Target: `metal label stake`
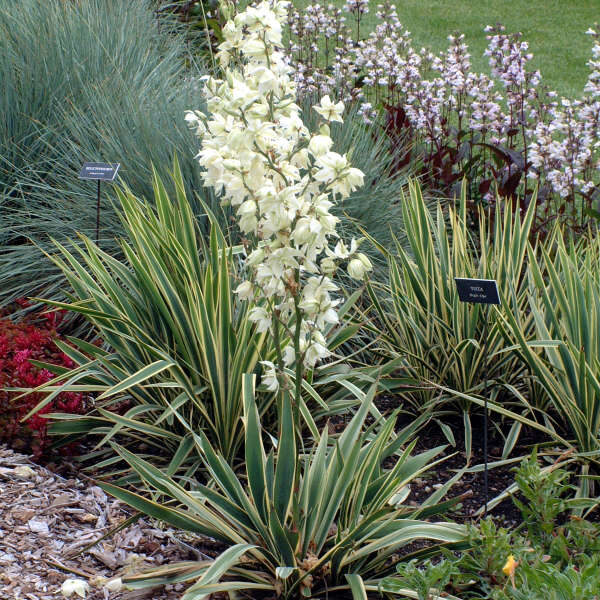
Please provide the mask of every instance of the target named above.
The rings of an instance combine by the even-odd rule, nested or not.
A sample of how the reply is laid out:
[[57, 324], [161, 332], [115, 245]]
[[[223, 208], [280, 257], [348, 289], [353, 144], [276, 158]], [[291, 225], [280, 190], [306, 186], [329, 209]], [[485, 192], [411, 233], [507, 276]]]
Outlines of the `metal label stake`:
[[115, 178], [120, 167], [120, 163], [90, 163], [84, 163], [79, 174], [79, 179], [90, 180], [97, 180], [97, 193], [96, 216], [96, 232], [95, 239], [96, 245], [98, 245], [99, 239], [100, 217], [100, 200], [101, 189], [100, 187], [101, 181], [114, 181]]
[[468, 303], [475, 303], [488, 305], [483, 312], [484, 316], [483, 342], [484, 346], [483, 351], [483, 372], [484, 418], [484, 491], [485, 499], [484, 516], [487, 516], [487, 507], [489, 500], [488, 469], [488, 396], [487, 392], [488, 376], [488, 338], [489, 316], [489, 305], [499, 305], [500, 301], [497, 284], [496, 280], [479, 279], [455, 278], [455, 281], [460, 301]]

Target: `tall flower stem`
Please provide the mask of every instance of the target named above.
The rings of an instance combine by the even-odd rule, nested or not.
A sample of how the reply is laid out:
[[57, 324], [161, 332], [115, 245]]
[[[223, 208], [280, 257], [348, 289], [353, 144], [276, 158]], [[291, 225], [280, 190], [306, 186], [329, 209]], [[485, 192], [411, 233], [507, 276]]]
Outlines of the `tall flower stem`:
[[[372, 267], [366, 256], [358, 252], [358, 243], [352, 239], [349, 251], [335, 229], [339, 219], [329, 212], [335, 202], [347, 197], [363, 183], [363, 172], [351, 166], [348, 156], [333, 152], [328, 122], [343, 122], [344, 105], [325, 96], [313, 108], [321, 117], [319, 132], [311, 133], [303, 122], [300, 108], [295, 103], [297, 92], [291, 69], [283, 54], [282, 23], [287, 13], [287, 2], [271, 0], [246, 8], [223, 27], [223, 39], [217, 57], [222, 69], [222, 78], [207, 77], [203, 89], [209, 114], [191, 110], [185, 117], [203, 140], [198, 156], [206, 186], [212, 186], [235, 211], [239, 227], [244, 236], [257, 241], [247, 257], [248, 278], [235, 289], [239, 297], [254, 303], [248, 316], [260, 332], [270, 331], [275, 345], [275, 362], [265, 360], [261, 383], [267, 390], [277, 393], [280, 415], [290, 415], [299, 441], [304, 368], [311, 369], [329, 354], [324, 328], [338, 322], [336, 307], [341, 300], [331, 295], [339, 290], [331, 278], [339, 260], [347, 260], [349, 275], [361, 279]], [[286, 369], [294, 371], [295, 387], [286, 375]]]
[[281, 324], [277, 313], [274, 309], [272, 312], [272, 327], [275, 350], [276, 352], [277, 368], [280, 380], [280, 384], [278, 388], [278, 414], [280, 415], [283, 408], [283, 404], [285, 400], [286, 389], [287, 385], [284, 378], [284, 372], [285, 366], [282, 353], [282, 345], [280, 331]]
[[[300, 343], [301, 325], [303, 317], [299, 304], [300, 304], [298, 294], [294, 295], [294, 301], [296, 324], [293, 343], [296, 360], [295, 369], [295, 390], [293, 410], [294, 420], [294, 424], [298, 433], [300, 432], [300, 410], [301, 396], [303, 377], [303, 361], [300, 352]], [[300, 277], [299, 269], [296, 269], [295, 276], [296, 284], [299, 285]]]

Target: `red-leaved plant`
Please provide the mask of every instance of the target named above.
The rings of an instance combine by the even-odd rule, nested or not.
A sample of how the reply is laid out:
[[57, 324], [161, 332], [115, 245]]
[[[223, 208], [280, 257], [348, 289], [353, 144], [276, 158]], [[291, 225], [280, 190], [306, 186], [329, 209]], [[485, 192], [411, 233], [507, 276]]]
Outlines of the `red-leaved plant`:
[[[56, 346], [55, 341], [60, 338], [56, 328], [63, 316], [59, 311], [40, 315], [28, 316], [18, 321], [11, 320], [6, 314], [0, 314], [0, 440], [21, 451], [33, 453], [35, 459], [41, 459], [48, 450], [49, 442], [47, 431], [48, 420], [41, 415], [52, 412], [63, 412], [81, 414], [84, 410], [84, 400], [82, 394], [67, 392], [61, 394], [46, 406], [21, 424], [21, 419], [43, 399], [43, 395], [35, 392], [19, 399], [20, 393], [6, 389], [9, 388], [34, 388], [52, 379], [54, 375], [47, 370], [31, 364], [32, 360], [53, 364], [70, 368], [74, 366], [73, 361]], [[17, 302], [23, 307], [27, 306], [27, 301], [21, 300]]]

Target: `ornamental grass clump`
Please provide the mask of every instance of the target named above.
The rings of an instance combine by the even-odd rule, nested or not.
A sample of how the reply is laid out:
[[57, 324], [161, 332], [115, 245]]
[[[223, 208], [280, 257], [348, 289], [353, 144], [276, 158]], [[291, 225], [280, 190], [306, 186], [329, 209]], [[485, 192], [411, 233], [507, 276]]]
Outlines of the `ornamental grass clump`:
[[[74, 1], [0, 0], [0, 225], [0, 306], [5, 307], [18, 298], [35, 296], [64, 300], [66, 284], [61, 272], [42, 252], [53, 253], [55, 239], [76, 251], [78, 233], [94, 238], [96, 225], [95, 182], [80, 180], [76, 177], [84, 161], [121, 162], [118, 178], [138, 197], [152, 198], [152, 164], [165, 181], [168, 176], [175, 152], [179, 156], [183, 180], [196, 216], [205, 212], [191, 191], [202, 187], [196, 163], [187, 151], [195, 139], [180, 115], [197, 94], [198, 79], [206, 72], [202, 65], [189, 64], [186, 40], [168, 27], [166, 14], [160, 18], [160, 28], [150, 2], [146, 0], [96, 0]], [[115, 238], [125, 234], [114, 205], [113, 185], [101, 184], [100, 242], [103, 250], [119, 258], [120, 250]], [[208, 234], [208, 221], [201, 223]]]
[[[257, 324], [249, 319], [250, 304], [233, 294], [243, 275], [240, 258], [244, 247], [230, 245], [213, 214], [210, 238], [205, 239], [191, 208], [177, 160], [172, 180], [175, 194], [171, 194], [155, 172], [154, 197], [151, 201], [140, 200], [128, 189], [117, 191], [124, 238], [119, 241], [122, 257], [120, 261], [83, 236], [80, 252], [57, 242], [58, 254], [51, 257], [71, 288], [71, 302], [45, 301], [78, 315], [87, 328], [102, 339], [101, 346], [71, 336], [64, 350], [70, 362], [67, 368], [48, 365], [44, 371], [55, 376], [22, 381], [18, 386], [31, 388], [23, 396], [26, 407], [19, 417], [57, 410], [40, 419], [60, 445], [79, 438], [94, 439], [98, 446], [80, 458], [92, 469], [108, 467], [116, 462], [108, 442], [118, 438], [121, 445], [143, 452], [157, 466], [169, 465], [169, 474], [190, 476], [201, 463], [191, 451], [190, 432], [202, 431], [229, 464], [239, 464], [244, 438], [241, 421], [241, 379], [245, 373], [261, 372], [260, 360], [270, 363], [275, 354], [272, 336], [257, 330]], [[339, 357], [317, 372], [313, 369], [304, 380], [300, 408], [302, 424], [315, 437], [320, 434], [316, 423], [325, 415], [336, 413], [358, 403], [353, 390], [364, 389], [391, 367], [366, 366], [352, 371]], [[343, 323], [323, 329], [328, 349], [334, 353], [360, 331], [361, 323], [347, 317]], [[273, 392], [263, 385], [256, 400], [266, 431], [276, 432]], [[85, 415], [70, 415], [56, 400], [58, 394], [84, 394], [90, 405]], [[357, 291], [339, 307], [339, 315], [352, 315], [353, 307], [361, 292]], [[120, 471], [124, 479], [130, 475]]]

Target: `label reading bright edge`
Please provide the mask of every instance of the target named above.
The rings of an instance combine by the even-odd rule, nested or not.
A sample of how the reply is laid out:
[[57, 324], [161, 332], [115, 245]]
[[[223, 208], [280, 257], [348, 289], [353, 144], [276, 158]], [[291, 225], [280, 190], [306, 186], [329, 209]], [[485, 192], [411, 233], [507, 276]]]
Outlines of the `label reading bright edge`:
[[108, 164], [110, 163], [94, 163], [90, 162], [84, 164], [79, 174], [80, 179], [102, 180], [109, 181], [113, 181], [115, 178], [120, 167], [120, 163]]
[[491, 304], [500, 304], [500, 300], [496, 280], [478, 279], [455, 278], [456, 285], [460, 300], [463, 302]]

